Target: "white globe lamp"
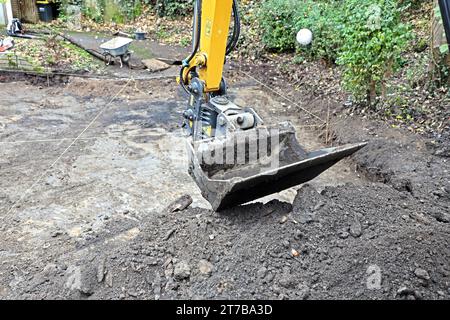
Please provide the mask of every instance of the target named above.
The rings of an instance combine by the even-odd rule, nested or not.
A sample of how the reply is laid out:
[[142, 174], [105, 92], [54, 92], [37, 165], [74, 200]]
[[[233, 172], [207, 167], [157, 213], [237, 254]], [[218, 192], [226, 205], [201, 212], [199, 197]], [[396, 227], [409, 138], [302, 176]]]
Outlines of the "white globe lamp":
[[301, 29], [298, 33], [296, 39], [297, 37], [297, 42], [304, 46], [310, 45], [312, 42], [313, 38], [313, 34], [311, 30], [307, 29]]

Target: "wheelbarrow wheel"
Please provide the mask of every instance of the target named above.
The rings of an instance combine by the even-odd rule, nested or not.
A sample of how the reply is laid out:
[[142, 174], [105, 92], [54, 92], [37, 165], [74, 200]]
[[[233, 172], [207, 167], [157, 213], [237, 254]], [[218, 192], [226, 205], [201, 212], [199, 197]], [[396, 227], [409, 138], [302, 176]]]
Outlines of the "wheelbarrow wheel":
[[114, 60], [114, 57], [110, 54], [104, 54], [105, 59], [105, 63], [107, 66], [111, 65]]
[[131, 53], [128, 53], [124, 54], [121, 58], [121, 62], [126, 65], [129, 66], [129, 64], [131, 57]]

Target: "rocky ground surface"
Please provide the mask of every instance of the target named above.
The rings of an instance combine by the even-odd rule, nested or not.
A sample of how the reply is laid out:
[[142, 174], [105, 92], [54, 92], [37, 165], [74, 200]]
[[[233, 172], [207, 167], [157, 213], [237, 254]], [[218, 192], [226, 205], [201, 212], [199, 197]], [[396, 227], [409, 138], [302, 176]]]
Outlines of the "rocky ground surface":
[[[217, 213], [211, 211], [187, 173], [183, 139], [179, 124], [185, 101], [171, 78], [145, 81], [102, 81], [61, 78], [52, 82], [12, 78], [8, 75], [1, 75], [1, 91], [10, 93], [0, 101], [0, 299], [55, 299], [179, 299], [221, 298], [326, 299], [450, 299], [450, 182], [448, 150], [449, 140], [444, 137], [439, 141], [389, 126], [383, 122], [347, 112], [339, 99], [312, 99], [300, 90], [281, 97], [255, 80], [242, 74], [230, 76], [231, 94], [236, 100], [257, 108], [267, 121], [291, 120], [297, 126], [300, 141], [309, 148], [351, 142], [370, 141], [366, 148], [310, 183], [266, 200]], [[177, 207], [172, 204], [188, 193], [193, 200], [185, 196]]]

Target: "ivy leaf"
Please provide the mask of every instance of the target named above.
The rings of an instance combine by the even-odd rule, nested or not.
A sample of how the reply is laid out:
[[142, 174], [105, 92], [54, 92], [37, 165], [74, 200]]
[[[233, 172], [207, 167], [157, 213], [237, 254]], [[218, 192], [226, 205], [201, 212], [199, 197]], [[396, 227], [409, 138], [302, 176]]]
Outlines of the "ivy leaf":
[[449, 45], [445, 44], [444, 44], [440, 46], [439, 49], [441, 54], [445, 54], [449, 53]]
[[438, 6], [437, 5], [434, 9], [434, 13], [436, 17], [436, 18], [441, 19], [442, 17], [441, 10], [440, 12], [440, 7]]

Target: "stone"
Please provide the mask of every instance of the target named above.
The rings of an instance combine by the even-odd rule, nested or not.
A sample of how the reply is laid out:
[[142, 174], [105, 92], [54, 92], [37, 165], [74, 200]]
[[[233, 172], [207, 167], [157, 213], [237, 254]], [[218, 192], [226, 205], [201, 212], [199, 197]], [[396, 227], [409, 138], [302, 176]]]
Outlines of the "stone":
[[112, 288], [113, 286], [113, 277], [111, 273], [109, 272], [108, 272], [105, 277], [105, 282], [108, 287]]
[[283, 224], [287, 222], [288, 221], [288, 217], [287, 216], [283, 216], [280, 221], [280, 224]]
[[43, 271], [43, 275], [46, 277], [48, 277], [55, 276], [58, 272], [58, 266], [55, 264], [51, 264], [53, 263], [46, 265]]
[[193, 200], [191, 196], [189, 195], [184, 195], [169, 205], [167, 211], [171, 213], [178, 212], [182, 211], [189, 207], [193, 202]]
[[62, 231], [56, 231], [52, 233], [51, 236], [51, 237], [55, 238], [60, 236], [64, 234]]
[[94, 290], [94, 285], [96, 270], [89, 267], [70, 266], [66, 272], [66, 279], [65, 287], [72, 291], [76, 290], [85, 295], [89, 296], [93, 294]]
[[103, 256], [100, 260], [100, 261], [97, 268], [97, 279], [98, 283], [101, 283], [104, 279], [107, 272], [106, 271], [105, 265], [106, 263], [106, 258], [104, 257]]
[[267, 283], [271, 283], [274, 279], [275, 278], [275, 274], [271, 272], [269, 272], [265, 278], [265, 280]]
[[416, 269], [415, 269], [414, 273], [418, 278], [423, 280], [428, 281], [430, 280], [430, 277], [427, 271], [423, 269], [419, 268], [418, 268]]
[[198, 267], [201, 274], [209, 276], [212, 272], [214, 267], [213, 264], [206, 260], [200, 260], [199, 263]]
[[264, 279], [266, 276], [268, 272], [267, 268], [263, 267], [261, 267], [257, 272], [257, 277], [261, 279]]
[[314, 214], [307, 212], [309, 213], [302, 213], [298, 218], [299, 222], [302, 224], [310, 224], [316, 221], [315, 216]]
[[290, 276], [292, 275], [283, 275], [278, 282], [278, 284], [282, 287], [287, 289], [291, 289], [295, 288], [296, 284], [295, 280]]
[[150, 72], [157, 72], [165, 70], [171, 67], [169, 65], [157, 59], [145, 59], [147, 60], [142, 60], [142, 62], [145, 66]]
[[339, 238], [343, 239], [347, 239], [350, 235], [348, 232], [344, 231], [343, 231], [339, 233]]
[[446, 213], [442, 212], [439, 212], [434, 215], [437, 221], [444, 223], [450, 223], [450, 215]]
[[397, 292], [397, 296], [403, 296], [414, 295], [414, 290], [412, 290], [408, 288], [405, 286], [400, 288], [399, 288]]
[[422, 294], [418, 291], [416, 290], [415, 290], [413, 295], [415, 295], [413, 296], [417, 299], [415, 300], [422, 300], [423, 298]]
[[165, 277], [168, 278], [172, 277], [174, 273], [174, 269], [173, 264], [171, 261], [165, 268], [164, 273]]
[[362, 228], [361, 224], [357, 218], [355, 218], [353, 222], [350, 226], [350, 234], [355, 238], [357, 238], [361, 236], [362, 234]]
[[165, 241], [169, 240], [172, 235], [176, 232], [176, 231], [175, 227], [174, 229], [169, 230], [166, 234], [163, 240]]
[[184, 261], [179, 261], [181, 262], [176, 263], [174, 267], [174, 271], [173, 273], [175, 280], [180, 281], [184, 280], [189, 278], [191, 273], [191, 269], [189, 265]]
[[155, 272], [155, 276], [154, 281], [152, 284], [152, 286], [154, 294], [155, 300], [159, 300], [161, 295], [161, 277], [158, 272]]
[[320, 202], [318, 204], [317, 203], [313, 209], [314, 212], [320, 210], [325, 204], [326, 203]]

